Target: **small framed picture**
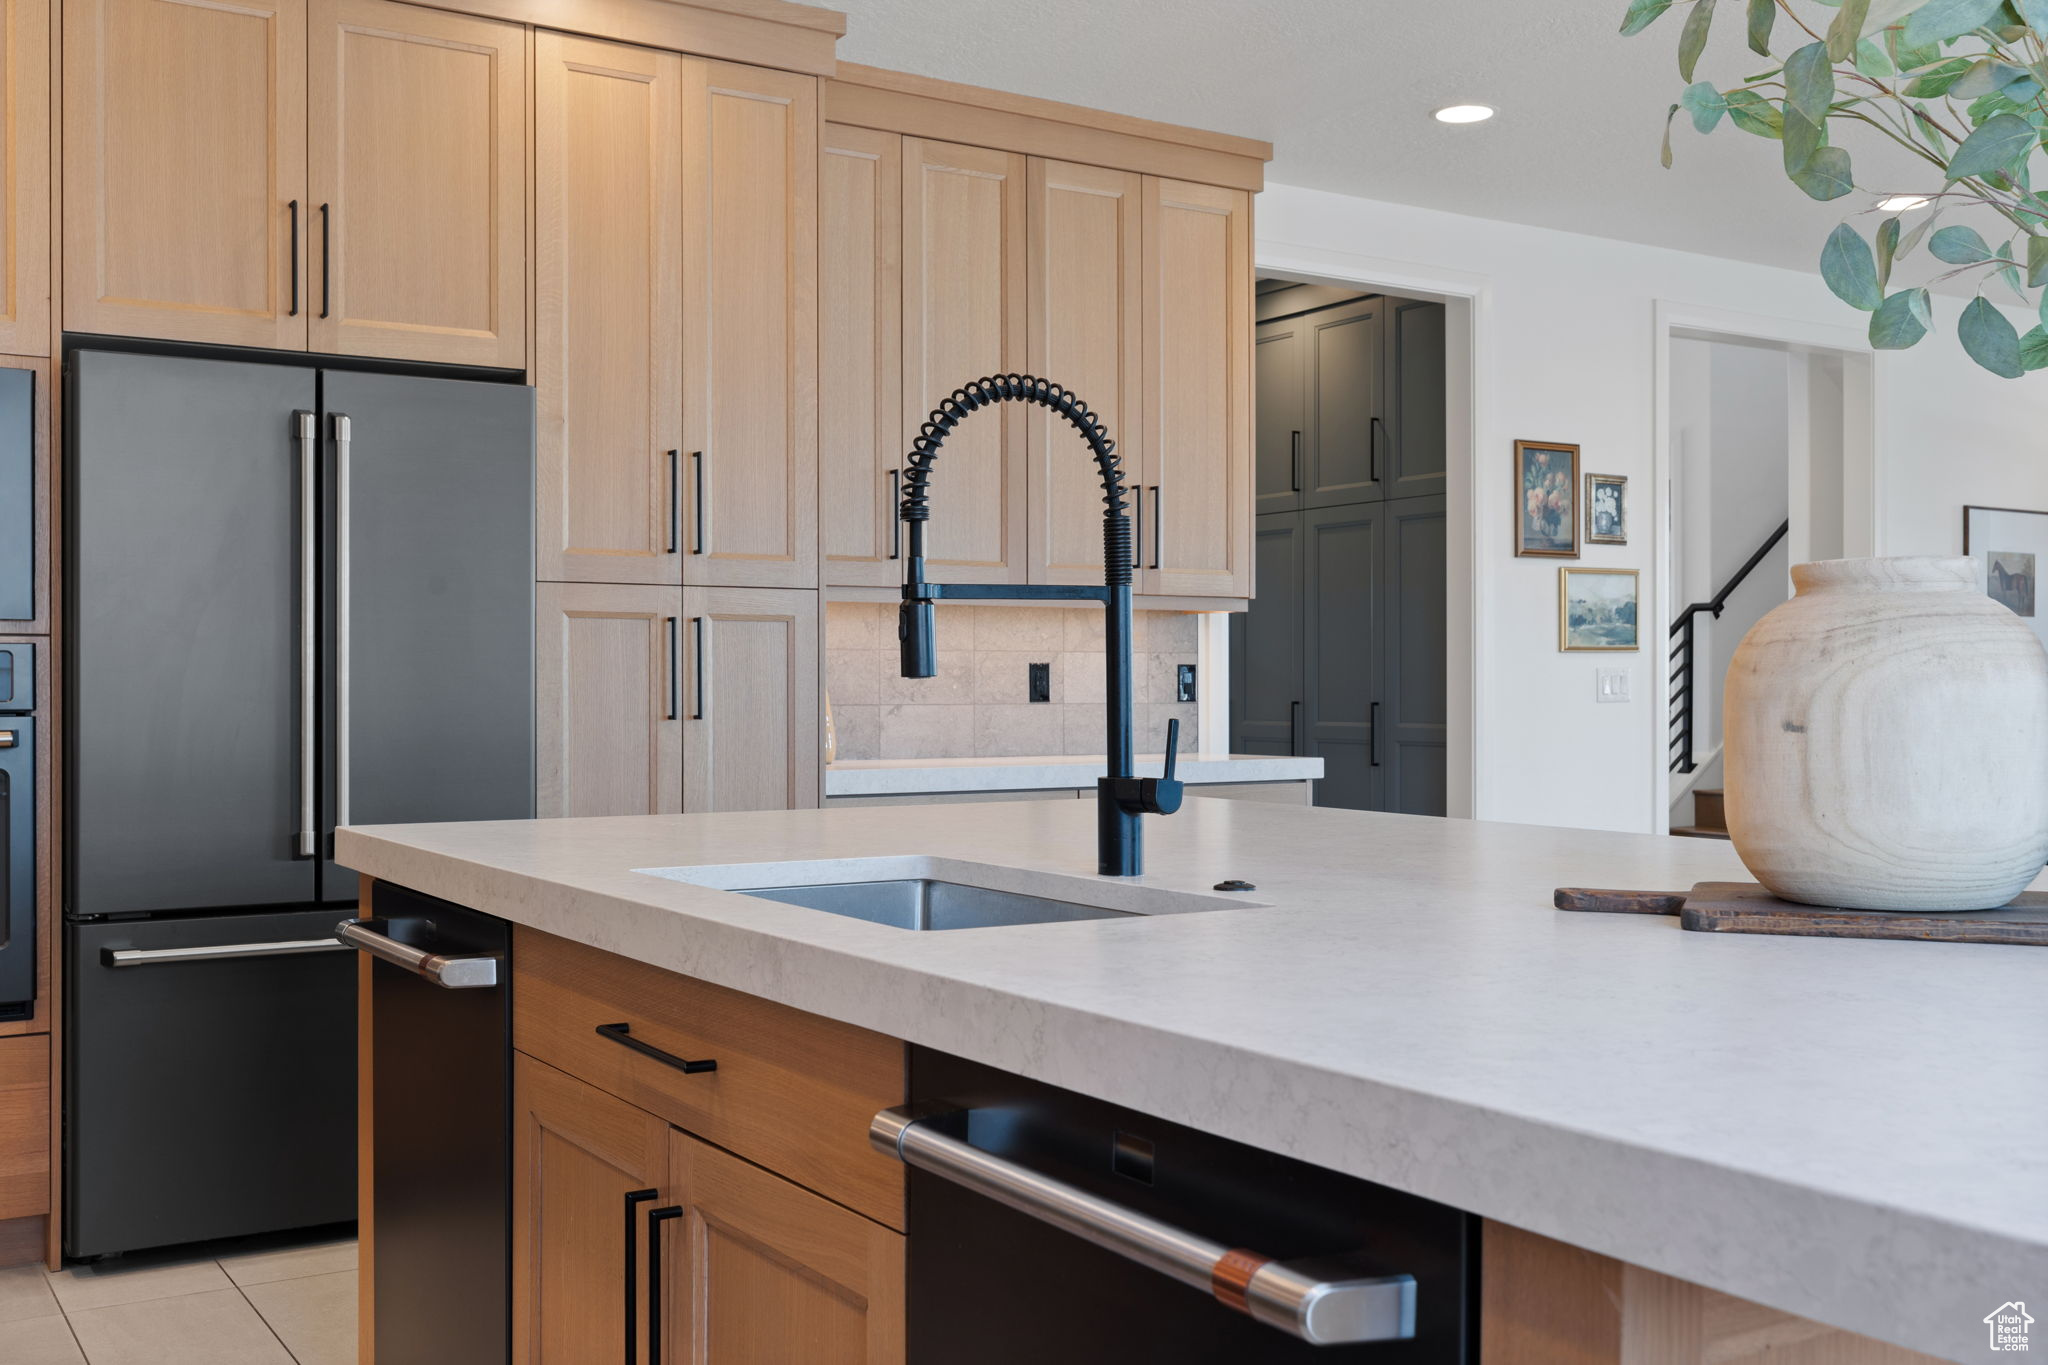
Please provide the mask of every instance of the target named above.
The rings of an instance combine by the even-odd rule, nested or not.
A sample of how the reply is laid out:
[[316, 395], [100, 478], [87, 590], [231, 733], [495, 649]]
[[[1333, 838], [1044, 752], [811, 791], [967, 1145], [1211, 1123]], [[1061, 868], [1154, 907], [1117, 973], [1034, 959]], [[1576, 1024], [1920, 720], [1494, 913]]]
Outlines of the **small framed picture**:
[[1517, 440], [1514, 447], [1516, 508], [1515, 555], [1522, 556], [1577, 558], [1579, 551], [1579, 446], [1570, 444]]
[[1588, 472], [1585, 476], [1585, 539], [1588, 544], [1627, 545], [1626, 477]]
[[1964, 554], [1979, 561], [1988, 596], [2024, 619], [2044, 644], [2048, 646], [2048, 603], [2038, 603], [2038, 573], [2048, 566], [2048, 512], [1971, 505], [1964, 508]]
[[1639, 647], [1638, 612], [1638, 573], [1633, 569], [1563, 567], [1559, 571], [1559, 650], [1565, 652], [1596, 651], [1633, 651]]

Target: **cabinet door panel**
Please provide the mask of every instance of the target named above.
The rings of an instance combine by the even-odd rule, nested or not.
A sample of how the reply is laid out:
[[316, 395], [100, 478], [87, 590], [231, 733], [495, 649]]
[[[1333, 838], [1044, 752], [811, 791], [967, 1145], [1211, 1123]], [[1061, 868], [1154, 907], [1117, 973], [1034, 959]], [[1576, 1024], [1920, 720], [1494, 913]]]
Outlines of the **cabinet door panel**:
[[688, 583], [783, 587], [816, 586], [816, 81], [812, 77], [697, 60], [685, 64], [685, 368], [686, 492], [691, 546], [682, 571]]
[[[1026, 370], [1026, 160], [1025, 156], [906, 137], [902, 176], [903, 448], [907, 451], [929, 413], [954, 390], [977, 378]], [[935, 462], [926, 545], [929, 577], [936, 581], [1022, 582], [1027, 578], [1024, 405], [1008, 403], [970, 416], [946, 441]]]
[[1442, 304], [1405, 299], [1388, 300], [1385, 391], [1392, 438], [1387, 456], [1387, 496], [1395, 498], [1440, 493], [1445, 485], [1446, 459], [1445, 312]]
[[1139, 590], [1162, 595], [1249, 596], [1251, 589], [1252, 442], [1251, 361], [1251, 204], [1247, 193], [1146, 177], [1145, 187], [1146, 498], [1142, 553], [1146, 568]]
[[543, 583], [536, 589], [537, 811], [542, 816], [622, 815], [678, 812], [682, 807], [681, 590], [653, 586]]
[[1231, 616], [1231, 674], [1233, 695], [1231, 753], [1295, 755], [1301, 742], [1303, 618], [1302, 525], [1299, 513], [1264, 514], [1256, 519], [1254, 552], [1260, 592], [1246, 611]]
[[0, 197], [0, 304], [0, 353], [16, 355], [50, 354], [50, 0], [6, 0], [0, 7]]
[[731, 1155], [678, 1132], [671, 1136], [670, 1184], [678, 1193], [684, 1214], [666, 1231], [665, 1318], [662, 1365], [756, 1365], [760, 1362], [831, 1362], [835, 1365], [900, 1365], [904, 1358], [904, 1237]]
[[1259, 514], [1292, 510], [1300, 507], [1306, 433], [1304, 404], [1307, 339], [1303, 318], [1287, 318], [1263, 324], [1257, 328], [1254, 357], [1256, 397], [1255, 508]]
[[1384, 505], [1364, 503], [1303, 512], [1304, 670], [1304, 752], [1325, 758], [1325, 775], [1316, 785], [1316, 805], [1375, 810], [1380, 806], [1381, 772], [1374, 702], [1380, 697], [1379, 625]]
[[[1135, 504], [1144, 463], [1142, 380], [1143, 353], [1141, 176], [1035, 158], [1029, 162], [1028, 370], [1077, 394], [1101, 418], [1121, 454]], [[1101, 583], [1103, 562], [1101, 474], [1091, 449], [1070, 424], [1044, 408], [1027, 409], [1029, 576], [1033, 583]]]
[[778, 810], [816, 807], [819, 798], [818, 631], [817, 593], [800, 590], [686, 588], [687, 639], [685, 643], [688, 732], [685, 745], [684, 809], [692, 813], [725, 810]]
[[1387, 459], [1382, 350], [1388, 300], [1377, 296], [1311, 313], [1301, 320], [1310, 340], [1306, 398], [1309, 420], [1303, 478], [1303, 505], [1313, 507], [1343, 505], [1383, 497], [1383, 465]]
[[903, 454], [901, 363], [901, 135], [827, 123], [820, 161], [819, 339], [821, 551], [827, 585], [892, 586], [902, 581], [893, 493]]
[[1383, 672], [1380, 746], [1384, 778], [1380, 809], [1412, 814], [1443, 815], [1446, 809], [1446, 500], [1440, 495], [1390, 501], [1385, 506], [1385, 549], [1381, 619]]
[[[513, 1202], [513, 1361], [518, 1365], [578, 1365], [582, 1362], [619, 1360], [625, 1352], [626, 1238], [634, 1236], [636, 1254], [643, 1249], [646, 1210], [667, 1202], [669, 1129], [663, 1121], [524, 1054], [515, 1054]], [[635, 1284], [636, 1318], [644, 1318], [646, 1293]], [[655, 1198], [627, 1204], [627, 1194], [654, 1191]]]
[[310, 90], [313, 290], [312, 348], [325, 352], [515, 368], [525, 367], [525, 214], [527, 31], [520, 26], [380, 0], [313, 0]]
[[538, 403], [538, 573], [541, 579], [673, 584], [681, 582], [681, 467], [682, 59], [670, 54], [550, 33], [536, 34], [536, 383]]
[[[307, 202], [306, 0], [225, 4], [196, 0], [75, 0], [64, 9], [64, 326], [70, 330], [291, 349], [305, 348], [310, 297], [302, 267], [310, 214]], [[292, 204], [297, 203], [301, 254], [294, 262]]]

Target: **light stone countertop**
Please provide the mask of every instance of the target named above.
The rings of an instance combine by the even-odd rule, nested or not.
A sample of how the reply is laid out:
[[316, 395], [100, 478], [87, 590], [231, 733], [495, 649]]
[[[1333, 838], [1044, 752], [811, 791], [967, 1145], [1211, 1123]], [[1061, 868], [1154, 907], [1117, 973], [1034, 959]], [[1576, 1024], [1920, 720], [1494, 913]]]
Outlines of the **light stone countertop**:
[[1361, 1176], [1775, 1307], [1940, 1356], [1984, 1359], [1984, 1315], [2008, 1299], [2048, 1300], [2048, 956], [2030, 948], [1682, 933], [1669, 918], [1558, 913], [1549, 906], [1556, 885], [1673, 889], [1743, 874], [1726, 843], [1209, 800], [1146, 822], [1150, 887], [1201, 893], [1228, 877], [1256, 882], [1258, 908], [920, 935], [644, 874], [633, 869], [930, 854], [1015, 868], [1014, 883], [1093, 876], [1095, 811], [1089, 802], [1043, 801], [894, 808], [376, 827], [339, 831], [340, 863], [523, 924]]
[[[1069, 756], [843, 760], [825, 767], [826, 796], [876, 795], [976, 791], [1090, 788], [1108, 769], [1105, 755]], [[1199, 752], [1180, 754], [1175, 775], [1187, 784], [1305, 781], [1322, 777], [1324, 765], [1322, 758], [1244, 755]], [[1159, 776], [1164, 755], [1138, 755], [1135, 764], [1138, 776]]]

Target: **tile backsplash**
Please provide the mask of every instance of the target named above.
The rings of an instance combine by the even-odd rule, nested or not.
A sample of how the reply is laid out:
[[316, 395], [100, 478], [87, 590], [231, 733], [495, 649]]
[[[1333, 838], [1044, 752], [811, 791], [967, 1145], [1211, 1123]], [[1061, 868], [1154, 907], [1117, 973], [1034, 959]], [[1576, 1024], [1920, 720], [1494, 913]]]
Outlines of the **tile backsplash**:
[[[827, 612], [825, 679], [835, 722], [838, 760], [1099, 755], [1105, 749], [1103, 614], [1100, 608], [941, 604], [937, 608], [937, 675], [927, 680], [900, 677], [895, 604], [829, 603]], [[1199, 749], [1195, 703], [1175, 704], [1176, 668], [1197, 662], [1198, 617], [1185, 612], [1136, 612], [1133, 631], [1136, 748], [1140, 754], [1161, 752], [1168, 719], [1179, 718], [1183, 753]], [[1050, 664], [1050, 703], [1029, 701], [1029, 665]]]

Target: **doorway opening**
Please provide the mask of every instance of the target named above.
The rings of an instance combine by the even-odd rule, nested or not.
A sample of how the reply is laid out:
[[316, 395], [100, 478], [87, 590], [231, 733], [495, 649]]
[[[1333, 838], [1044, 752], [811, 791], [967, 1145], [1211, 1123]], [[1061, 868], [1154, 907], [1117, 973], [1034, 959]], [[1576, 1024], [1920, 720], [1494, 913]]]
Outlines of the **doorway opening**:
[[1327, 806], [1441, 816], [1470, 800], [1452, 798], [1448, 678], [1449, 426], [1446, 305], [1442, 300], [1272, 275], [1257, 281], [1255, 362], [1254, 598], [1248, 610], [1230, 617], [1230, 748], [1238, 753], [1321, 757], [1325, 775], [1314, 785], [1314, 803]]

